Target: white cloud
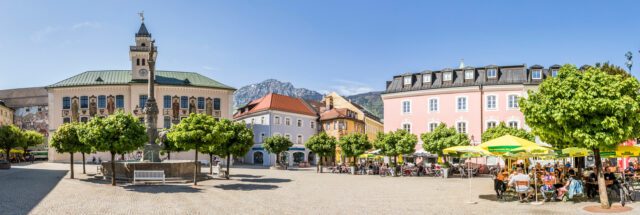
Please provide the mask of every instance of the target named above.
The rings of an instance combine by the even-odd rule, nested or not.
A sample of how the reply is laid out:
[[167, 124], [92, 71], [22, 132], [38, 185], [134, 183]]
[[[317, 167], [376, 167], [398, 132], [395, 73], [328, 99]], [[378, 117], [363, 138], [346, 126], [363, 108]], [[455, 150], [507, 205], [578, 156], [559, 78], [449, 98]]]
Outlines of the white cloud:
[[84, 22], [78, 23], [73, 25], [71, 28], [71, 30], [77, 30], [85, 28], [92, 28], [94, 29], [101, 28], [101, 24], [97, 22], [94, 22], [86, 21]]
[[[347, 80], [339, 79], [333, 81], [338, 83], [332, 86], [331, 86], [329, 91], [335, 91], [341, 95], [345, 95], [346, 96], [364, 93], [374, 91], [374, 89], [367, 84], [359, 82]], [[324, 91], [326, 90], [321, 90]]]
[[35, 42], [41, 42], [47, 39], [48, 36], [57, 31], [59, 31], [59, 28], [51, 26], [48, 26], [35, 32], [31, 35], [31, 40]]

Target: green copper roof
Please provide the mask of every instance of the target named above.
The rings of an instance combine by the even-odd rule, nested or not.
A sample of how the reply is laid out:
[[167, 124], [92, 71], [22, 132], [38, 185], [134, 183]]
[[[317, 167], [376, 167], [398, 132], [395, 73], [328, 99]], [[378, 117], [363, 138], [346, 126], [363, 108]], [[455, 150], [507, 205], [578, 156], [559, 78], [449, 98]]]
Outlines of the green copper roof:
[[[144, 83], [147, 81], [132, 80], [131, 70], [103, 70], [101, 71], [88, 71], [69, 78], [51, 85], [47, 86], [47, 88], [52, 88], [78, 86], [111, 85], [122, 85], [132, 83]], [[233, 88], [217, 81], [197, 73], [189, 72], [167, 71], [158, 70], [156, 73], [156, 83], [160, 85], [194, 86], [227, 89], [236, 90]]]

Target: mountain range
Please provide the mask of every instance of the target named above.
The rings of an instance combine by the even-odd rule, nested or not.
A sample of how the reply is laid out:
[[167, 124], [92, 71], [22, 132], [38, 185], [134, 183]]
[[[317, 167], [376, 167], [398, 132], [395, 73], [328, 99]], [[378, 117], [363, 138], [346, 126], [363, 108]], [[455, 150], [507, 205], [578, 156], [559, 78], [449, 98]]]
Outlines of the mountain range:
[[[274, 79], [268, 79], [261, 82], [244, 86], [235, 91], [234, 96], [234, 107], [238, 108], [253, 100], [261, 97], [269, 93], [275, 93], [308, 100], [321, 101], [324, 95], [316, 91], [315, 91], [304, 88], [296, 88], [289, 82], [284, 82]], [[373, 114], [381, 118], [383, 117], [383, 104], [380, 96], [381, 92], [377, 91], [347, 96], [345, 98], [363, 107]]]

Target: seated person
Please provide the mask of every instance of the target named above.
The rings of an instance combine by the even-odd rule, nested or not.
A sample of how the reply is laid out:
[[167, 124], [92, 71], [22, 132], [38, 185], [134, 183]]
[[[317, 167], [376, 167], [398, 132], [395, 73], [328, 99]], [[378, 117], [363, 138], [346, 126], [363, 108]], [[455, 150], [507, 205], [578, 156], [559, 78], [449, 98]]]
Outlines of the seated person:
[[542, 179], [543, 184], [540, 189], [542, 192], [543, 197], [546, 202], [549, 198], [547, 198], [546, 193], [548, 193], [551, 191], [555, 190], [554, 184], [556, 183], [555, 177], [548, 171], [545, 171], [544, 175], [542, 178]]
[[598, 195], [598, 187], [597, 180], [597, 176], [591, 167], [588, 175], [586, 178], [585, 189], [585, 190], [587, 194], [587, 197], [591, 199], [596, 197], [595, 196], [597, 193]]
[[604, 176], [605, 184], [608, 189], [612, 189], [613, 191], [618, 192], [620, 189], [621, 188], [618, 181], [615, 176], [615, 174], [611, 172], [609, 168], [606, 168], [605, 171]]
[[628, 167], [625, 169], [625, 173], [631, 175], [633, 175], [635, 171], [635, 169], [633, 163], [634, 162], [630, 162]]
[[[517, 174], [512, 177], [509, 182], [509, 186], [510, 186], [514, 187], [516, 192], [519, 193], [522, 200], [520, 201], [526, 201], [526, 200], [531, 194], [533, 190], [529, 185], [530, 178], [527, 174], [523, 174], [523, 169], [521, 168], [516, 169]], [[519, 184], [518, 182], [522, 183], [526, 181], [526, 184]]]

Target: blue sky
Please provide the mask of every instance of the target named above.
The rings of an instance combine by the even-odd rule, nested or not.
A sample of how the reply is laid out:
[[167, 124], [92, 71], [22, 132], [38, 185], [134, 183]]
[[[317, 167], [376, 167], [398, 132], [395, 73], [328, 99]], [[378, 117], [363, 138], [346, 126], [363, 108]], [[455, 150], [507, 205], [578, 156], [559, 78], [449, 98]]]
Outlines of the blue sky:
[[271, 78], [292, 82], [296, 86], [324, 92], [331, 91], [348, 94], [384, 89], [385, 81], [397, 74], [457, 66], [461, 57], [469, 66], [482, 66], [490, 64], [540, 64], [545, 66], [568, 63], [580, 65], [606, 61], [623, 66], [625, 52], [633, 51], [637, 63], [632, 73], [637, 77], [640, 72], [640, 1], [351, 1], [265, 0], [243, 1], [122, 1], [17, 1], [2, 0], [0, 4], [0, 89], [49, 85], [87, 70], [118, 69], [130, 69], [128, 46], [134, 43], [134, 35], [140, 24], [137, 12], [144, 10], [147, 26], [159, 46], [158, 69], [198, 72], [232, 86], [239, 87]]

